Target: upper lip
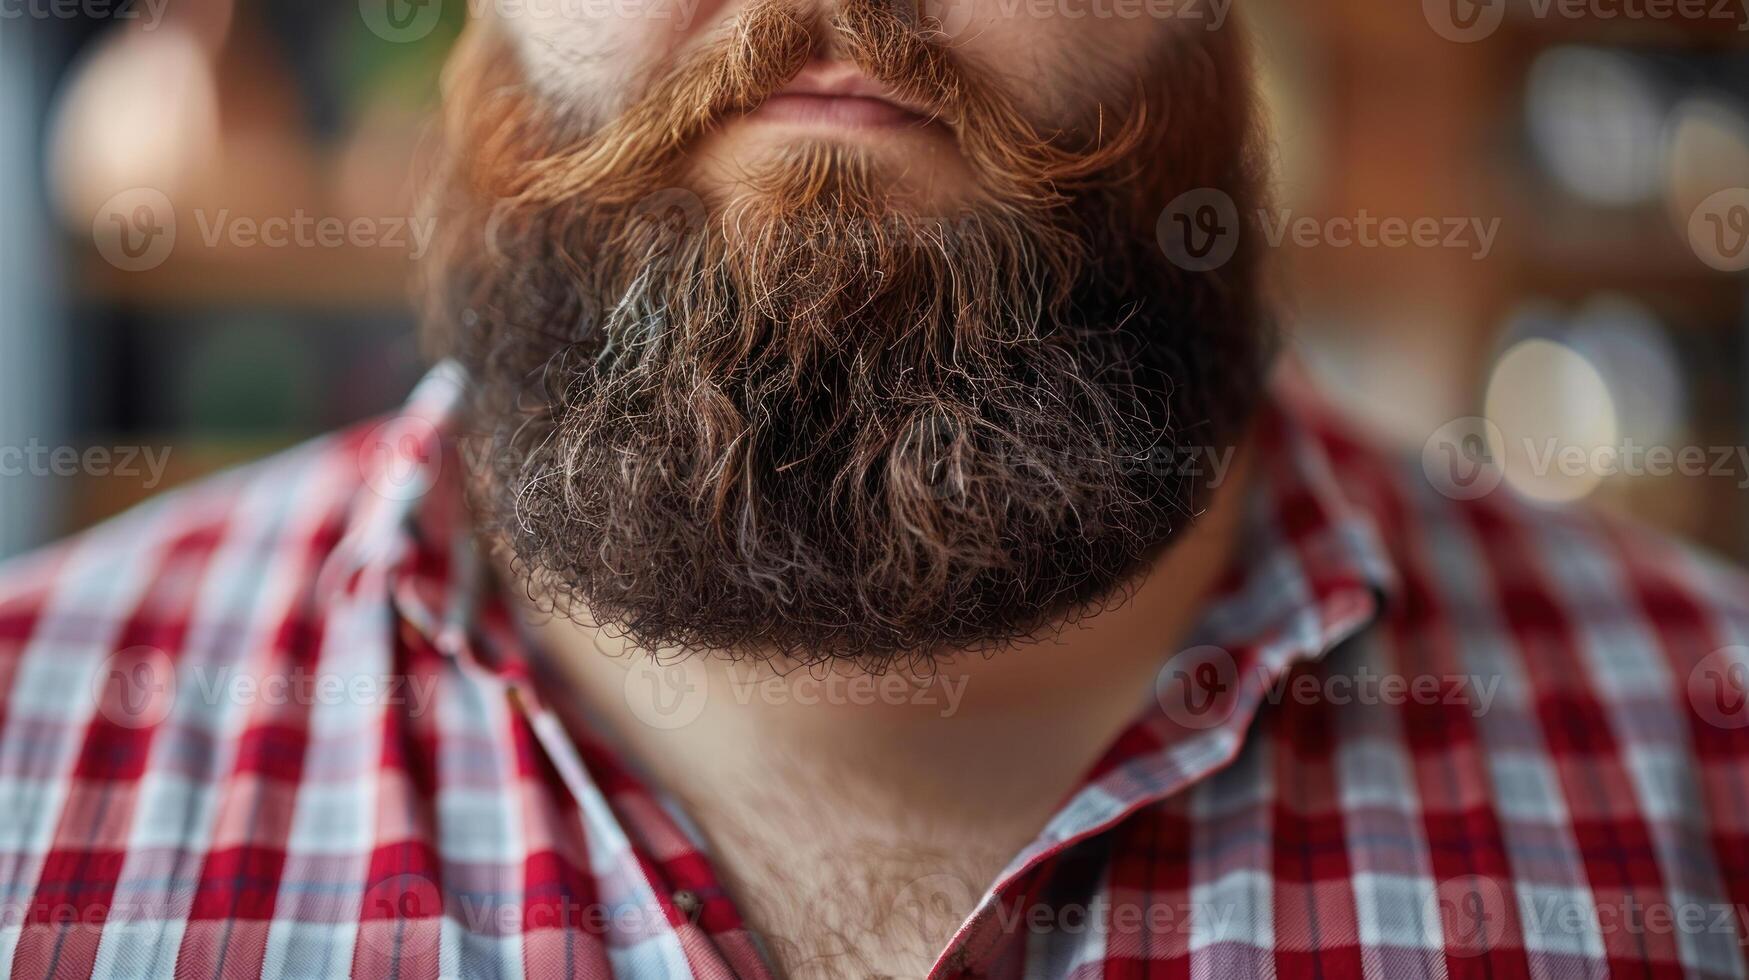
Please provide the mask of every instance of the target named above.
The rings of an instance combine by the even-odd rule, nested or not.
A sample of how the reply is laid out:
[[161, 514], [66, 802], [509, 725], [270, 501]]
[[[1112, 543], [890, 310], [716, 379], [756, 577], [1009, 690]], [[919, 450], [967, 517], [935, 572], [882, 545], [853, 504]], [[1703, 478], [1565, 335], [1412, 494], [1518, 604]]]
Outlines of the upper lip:
[[802, 95], [824, 97], [867, 98], [879, 100], [920, 115], [929, 115], [927, 108], [899, 98], [890, 86], [868, 77], [854, 63], [816, 60], [808, 63], [794, 78], [773, 95]]

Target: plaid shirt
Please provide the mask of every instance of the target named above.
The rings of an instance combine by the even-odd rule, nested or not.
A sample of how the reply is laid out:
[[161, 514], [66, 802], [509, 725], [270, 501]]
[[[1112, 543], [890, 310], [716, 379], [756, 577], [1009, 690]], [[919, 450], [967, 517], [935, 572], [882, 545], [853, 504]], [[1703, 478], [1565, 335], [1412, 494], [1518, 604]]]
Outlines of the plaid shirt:
[[[1531, 508], [1501, 490], [1466, 502], [1435, 491], [1424, 474], [1356, 440], [1305, 392], [1285, 383], [1264, 415], [1243, 541], [1190, 644], [1162, 645], [1159, 682], [1142, 713], [989, 889], [942, 874], [912, 882], [895, 901], [977, 900], [932, 971], [935, 977], [1744, 977], [1749, 862], [1749, 586], [1734, 573], [1647, 534], [1579, 513]], [[542, 705], [522, 636], [474, 554], [447, 439], [459, 378], [440, 367], [398, 415], [171, 495], [0, 573], [0, 957], [14, 977], [769, 977], [771, 969], [685, 817], [604, 745], [565, 732]]]

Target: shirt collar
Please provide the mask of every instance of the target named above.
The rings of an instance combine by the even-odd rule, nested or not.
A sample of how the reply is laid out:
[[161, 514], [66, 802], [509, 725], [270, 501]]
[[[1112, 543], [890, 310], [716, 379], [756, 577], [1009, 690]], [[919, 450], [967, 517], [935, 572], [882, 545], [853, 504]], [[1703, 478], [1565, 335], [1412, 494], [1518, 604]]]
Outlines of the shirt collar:
[[356, 594], [367, 581], [386, 595], [406, 627], [447, 653], [460, 653], [474, 629], [484, 593], [483, 561], [475, 545], [464, 501], [466, 456], [460, 443], [461, 419], [467, 376], [458, 363], [444, 360], [425, 375], [398, 412], [342, 436], [359, 469], [360, 487], [344, 532], [320, 573], [318, 588], [320, 595]]

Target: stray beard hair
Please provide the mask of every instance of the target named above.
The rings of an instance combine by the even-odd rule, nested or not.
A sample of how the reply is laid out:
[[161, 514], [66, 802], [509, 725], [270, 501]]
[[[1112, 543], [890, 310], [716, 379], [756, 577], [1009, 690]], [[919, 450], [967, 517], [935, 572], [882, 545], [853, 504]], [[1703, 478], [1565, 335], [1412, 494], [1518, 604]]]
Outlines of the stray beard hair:
[[[729, 28], [602, 126], [583, 127], [523, 78], [515, 45], [489, 20], [472, 24], [449, 68], [444, 143], [424, 198], [440, 236], [423, 269], [426, 344], [469, 371], [470, 498], [487, 546], [505, 554], [531, 600], [652, 652], [776, 658], [795, 665], [847, 661], [873, 671], [1010, 645], [1103, 608], [1201, 511], [1210, 476], [1185, 462], [1237, 444], [1258, 401], [1274, 345], [1251, 233], [1220, 269], [1190, 273], [1167, 262], [1147, 221], [1184, 189], [1219, 188], [1252, 215], [1262, 195], [1250, 64], [1237, 28], [1176, 36], [1112, 127], [1103, 109], [1084, 134], [1041, 133], [1002, 89], [956, 61], [928, 25], [879, 0], [846, 0], [825, 24], [784, 0], [753, 0]], [[896, 203], [881, 165], [860, 149], [826, 140], [798, 143], [760, 162], [732, 195], [707, 203], [689, 188], [689, 150], [703, 134], [782, 87], [824, 37], [949, 128], [979, 187], [957, 214], [933, 215]]]

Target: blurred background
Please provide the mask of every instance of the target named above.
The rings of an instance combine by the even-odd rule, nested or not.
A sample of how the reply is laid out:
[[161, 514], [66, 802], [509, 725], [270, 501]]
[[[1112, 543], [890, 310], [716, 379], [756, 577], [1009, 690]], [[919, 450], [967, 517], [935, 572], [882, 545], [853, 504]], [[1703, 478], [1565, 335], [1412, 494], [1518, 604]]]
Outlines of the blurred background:
[[[1626, 511], [1739, 558], [1749, 558], [1749, 378], [1749, 0], [1238, 0], [1257, 32], [1276, 130], [1281, 204], [1269, 219], [1293, 304], [1294, 347], [1335, 396], [1413, 453], [1455, 418], [1485, 415], [1507, 444], [1688, 450], [1687, 467], [1607, 453], [1577, 471], [1507, 465], [1506, 477], [1520, 493]], [[464, 0], [6, 0], [0, 3], [0, 343], [0, 556], [87, 526], [165, 488], [395, 406], [421, 371], [405, 296], [421, 230], [410, 222], [409, 166], [436, 98], [436, 73], [465, 15]], [[1216, 22], [1229, 0], [1181, 0], [1181, 16]], [[1405, 245], [1392, 226], [1438, 230]]]

